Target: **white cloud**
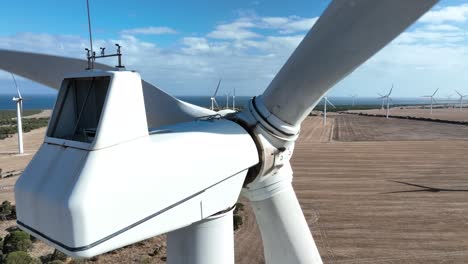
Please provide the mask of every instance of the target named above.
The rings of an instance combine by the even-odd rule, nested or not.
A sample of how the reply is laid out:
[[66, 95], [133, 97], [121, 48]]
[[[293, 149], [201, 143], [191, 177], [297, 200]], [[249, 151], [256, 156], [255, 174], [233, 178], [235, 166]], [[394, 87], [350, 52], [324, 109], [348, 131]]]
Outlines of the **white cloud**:
[[427, 12], [424, 16], [422, 16], [419, 22], [428, 23], [432, 23], [455, 22], [464, 22], [468, 20], [468, 4], [463, 4], [456, 6], [449, 6], [441, 8]]
[[[183, 37], [180, 41], [180, 46], [172, 45], [168, 48], [162, 48], [131, 35], [122, 35], [116, 39], [95, 39], [94, 46], [99, 47], [107, 47], [109, 52], [114, 49], [114, 42], [123, 45], [123, 64], [129, 69], [139, 71], [144, 79], [174, 94], [200, 94], [212, 92], [210, 87], [207, 91], [198, 89], [208, 87], [219, 78], [223, 78], [223, 89], [231, 89], [236, 85], [238, 94], [254, 94], [265, 87], [303, 36], [272, 36], [255, 39], [256, 42], [249, 43], [250, 40], [219, 40], [202, 37]], [[84, 58], [85, 53], [84, 48], [88, 47], [88, 39], [84, 37], [46, 34], [25, 33], [0, 37], [0, 48], [51, 54], [70, 57]], [[98, 61], [111, 65], [115, 65], [115, 58]], [[8, 79], [8, 75], [3, 72], [0, 77]]]
[[218, 25], [215, 30], [209, 33], [207, 37], [218, 39], [232, 39], [237, 40], [253, 38], [260, 37], [260, 35], [248, 29], [250, 28], [254, 28], [256, 25], [247, 19], [240, 19], [231, 23], [223, 24]]
[[[318, 18], [304, 18], [295, 16], [273, 17], [262, 17], [251, 14], [217, 25], [206, 35], [181, 35], [175, 43], [170, 43], [166, 48], [142, 40], [139, 35], [149, 31], [139, 31], [135, 29], [123, 30], [121, 35], [114, 39], [95, 39], [95, 47], [108, 47], [109, 54], [114, 48], [114, 42], [123, 45], [123, 63], [130, 69], [139, 71], [143, 78], [173, 94], [210, 94], [218, 79], [223, 78], [222, 89], [230, 90], [236, 86], [239, 95], [246, 94], [251, 95], [261, 93], [300, 42], [308, 30], [316, 22]], [[375, 90], [374, 85], [382, 86], [396, 82], [395, 97], [400, 91], [410, 94], [418, 82], [427, 87], [446, 82], [455, 87], [463, 82], [468, 82], [467, 70], [468, 50], [466, 46], [466, 25], [461, 23], [463, 14], [449, 20], [441, 12], [448, 12], [444, 7], [434, 11], [439, 15], [432, 15], [399, 37], [341, 83], [332, 94], [349, 94], [349, 87], [361, 87], [362, 92]], [[85, 53], [83, 49], [89, 45], [86, 37], [30, 33], [21, 33], [14, 35], [0, 37], [0, 48], [20, 50], [83, 58]], [[104, 62], [114, 65], [116, 61], [112, 58]], [[10, 77], [0, 71], [0, 79]]]
[[303, 18], [295, 16], [291, 16], [289, 17], [267, 17], [260, 19], [264, 24], [264, 26], [268, 28], [279, 29], [279, 33], [286, 34], [310, 30], [315, 23], [319, 17], [311, 18]]
[[451, 43], [458, 42], [465, 40], [465, 33], [461, 31], [434, 31], [417, 29], [411, 32], [405, 32], [397, 38], [396, 42], [403, 43], [410, 43], [433, 42], [431, 43], [441, 42], [445, 44]]
[[447, 24], [430, 24], [424, 27], [424, 28], [431, 31], [460, 31], [462, 30], [458, 27], [453, 25]]
[[154, 35], [169, 34], [173, 34], [177, 33], [177, 31], [171, 28], [167, 27], [144, 27], [140, 28], [126, 29], [121, 31], [121, 34], [136, 35], [140, 35], [138, 34], [145, 35]]
[[244, 16], [232, 22], [218, 25], [214, 31], [210, 32], [207, 36], [211, 38], [220, 39], [225, 39], [240, 40], [258, 38], [262, 37], [264, 35], [258, 30], [270, 29], [274, 30], [281, 34], [288, 34], [307, 31], [314, 25], [318, 18], [304, 18], [296, 16], [282, 17], [259, 17], [251, 15], [249, 16]]

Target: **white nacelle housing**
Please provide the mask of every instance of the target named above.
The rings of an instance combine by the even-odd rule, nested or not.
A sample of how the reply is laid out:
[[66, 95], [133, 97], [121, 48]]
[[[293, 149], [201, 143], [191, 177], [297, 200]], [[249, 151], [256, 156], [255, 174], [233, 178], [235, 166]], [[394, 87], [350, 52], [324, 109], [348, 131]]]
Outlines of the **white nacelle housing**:
[[[15, 189], [18, 223], [21, 228], [71, 256], [88, 257], [103, 253], [135, 242], [187, 226], [233, 206], [237, 200], [248, 169], [258, 163], [256, 146], [248, 133], [236, 123], [221, 119], [201, 120], [148, 130], [140, 77], [137, 73], [125, 71], [118, 72], [88, 71], [65, 78], [63, 82], [44, 142], [16, 184]], [[230, 150], [221, 153], [220, 149]]]

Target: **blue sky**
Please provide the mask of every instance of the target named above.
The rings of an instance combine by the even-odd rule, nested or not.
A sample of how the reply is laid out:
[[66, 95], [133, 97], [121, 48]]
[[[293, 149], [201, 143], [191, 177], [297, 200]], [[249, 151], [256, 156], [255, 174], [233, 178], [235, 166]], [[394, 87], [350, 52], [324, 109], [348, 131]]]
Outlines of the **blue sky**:
[[[93, 27], [94, 47], [104, 46], [111, 51], [115, 42], [123, 44], [124, 62], [128, 69], [140, 71], [144, 79], [174, 95], [207, 95], [213, 92], [219, 78], [223, 78], [221, 94], [236, 88], [237, 95], [255, 95], [261, 93], [329, 3], [321, 0], [309, 1], [252, 1], [104, 1], [90, 0]], [[436, 88], [440, 88], [439, 97], [446, 97], [454, 93], [454, 88], [468, 95], [468, 51], [467, 47], [468, 5], [466, 1], [444, 0], [393, 42], [330, 91], [330, 96], [345, 96], [351, 93], [371, 97], [388, 89], [394, 83], [394, 97], [413, 97], [432, 93]], [[75, 1], [44, 0], [38, 1], [16, 0], [5, 3], [0, 10], [0, 48], [44, 53], [72, 57], [84, 57], [84, 48], [89, 46], [85, 0]], [[45, 93], [55, 93], [53, 90], [20, 78], [20, 84], [24, 94]], [[13, 93], [11, 78], [6, 72], [0, 72], [0, 94]]]

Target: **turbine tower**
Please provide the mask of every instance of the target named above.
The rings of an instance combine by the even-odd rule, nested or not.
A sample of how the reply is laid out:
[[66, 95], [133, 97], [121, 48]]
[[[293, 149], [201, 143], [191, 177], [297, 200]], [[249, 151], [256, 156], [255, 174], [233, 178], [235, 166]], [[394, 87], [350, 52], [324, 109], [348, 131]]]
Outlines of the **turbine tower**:
[[233, 107], [232, 110], [236, 111], [235, 110], [235, 106], [236, 92], [236, 88], [234, 88], [233, 91], [232, 103]]
[[382, 93], [376, 93], [380, 96], [379, 97], [375, 99], [382, 99], [381, 106], [381, 110], [384, 110], [385, 99], [385, 95], [380, 94]]
[[225, 92], [226, 100], [226, 109], [229, 109], [229, 100], [230, 94], [228, 91], [226, 94]]
[[[327, 8], [262, 94], [251, 99], [243, 111], [220, 118], [220, 114], [176, 99], [141, 79], [137, 72], [122, 70], [98, 63], [93, 64], [99, 71], [79, 71], [87, 62], [78, 59], [14, 51], [0, 50], [0, 68], [61, 90], [43, 144], [15, 185], [17, 224], [22, 229], [73, 257], [92, 257], [158, 235], [167, 234], [168, 262], [172, 264], [192, 263], [201, 264], [234, 263], [233, 207], [242, 193], [251, 203], [262, 238], [266, 264], [295, 263], [323, 263], [292, 185], [293, 171], [290, 162], [301, 125], [315, 106], [329, 90], [389, 43], [433, 6], [437, 0], [370, 0], [350, 1], [334, 0]], [[220, 146], [230, 149], [222, 155], [213, 155], [211, 150]], [[123, 217], [116, 201], [128, 211]], [[127, 125], [122, 130], [122, 119]], [[58, 218], [61, 225], [54, 225]]]
[[462, 111], [463, 105], [463, 98], [468, 96], [468, 95], [463, 95], [459, 92], [456, 90], [455, 90], [457, 94], [458, 94], [460, 98], [459, 101], [460, 99], [459, 104], [459, 111]]
[[438, 87], [432, 95], [427, 95], [422, 97], [430, 98], [430, 112], [431, 116], [433, 112], [433, 105], [434, 101], [436, 104], [437, 102], [434, 97], [437, 92], [439, 89]]
[[23, 111], [23, 99], [21, 95], [20, 91], [15, 78], [13, 74], [11, 74], [17, 91], [17, 97], [13, 97], [12, 100], [16, 102], [17, 115], [17, 119], [18, 139], [18, 151], [19, 155], [24, 153], [23, 144], [23, 138], [22, 131], [23, 133], [22, 126], [22, 117], [21, 115]]
[[389, 92], [385, 95], [378, 98], [376, 99], [382, 99], [382, 108], [383, 110], [384, 101], [386, 101], [386, 117], [388, 120], [389, 114], [389, 104], [391, 99], [390, 96], [392, 92], [393, 88], [393, 83], [392, 86]]
[[355, 103], [355, 99], [357, 96], [357, 94], [351, 94], [348, 96], [352, 97], [352, 105], [354, 108]]
[[219, 106], [216, 100], [216, 96], [220, 86], [221, 80], [221, 78], [218, 83], [214, 93], [210, 98], [211, 102], [211, 106], [210, 110], [214, 111], [215, 107], [214, 109], [215, 106], [215, 104], [219, 111]]
[[325, 127], [327, 123], [327, 104], [329, 104], [334, 108], [336, 108], [328, 99], [326, 95], [323, 99], [324, 101], [324, 107], [323, 122], [323, 126]]

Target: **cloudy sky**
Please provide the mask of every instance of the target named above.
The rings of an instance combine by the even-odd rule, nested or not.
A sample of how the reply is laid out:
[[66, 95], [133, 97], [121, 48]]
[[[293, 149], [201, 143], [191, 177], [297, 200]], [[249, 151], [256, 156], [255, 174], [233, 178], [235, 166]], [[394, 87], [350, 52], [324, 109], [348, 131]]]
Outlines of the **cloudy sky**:
[[[278, 0], [198, 1], [145, 1], [141, 0], [129, 1], [118, 0], [110, 1], [90, 0], [94, 43], [94, 47], [106, 47], [108, 52], [114, 49], [114, 43], [122, 44], [124, 55], [123, 60], [128, 69], [139, 71], [146, 80], [174, 95], [207, 95], [213, 92], [219, 78], [223, 79], [221, 94], [236, 87], [237, 95], [255, 95], [262, 92], [329, 3], [324, 0], [291, 0], [286, 3]], [[378, 92], [384, 92], [394, 83], [394, 97], [413, 97], [432, 93], [436, 88], [440, 88], [439, 97], [446, 97], [454, 93], [454, 88], [468, 95], [468, 1], [444, 0], [393, 42], [331, 90], [330, 96], [346, 96], [352, 93], [372, 97]], [[43, 0], [39, 1], [17, 0], [2, 4], [0, 11], [0, 49], [10, 49], [84, 58], [84, 50], [89, 44], [85, 1]], [[20, 84], [25, 94], [54, 93], [52, 89], [21, 79]], [[13, 92], [11, 77], [6, 73], [0, 71], [0, 94]]]

